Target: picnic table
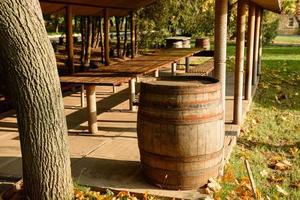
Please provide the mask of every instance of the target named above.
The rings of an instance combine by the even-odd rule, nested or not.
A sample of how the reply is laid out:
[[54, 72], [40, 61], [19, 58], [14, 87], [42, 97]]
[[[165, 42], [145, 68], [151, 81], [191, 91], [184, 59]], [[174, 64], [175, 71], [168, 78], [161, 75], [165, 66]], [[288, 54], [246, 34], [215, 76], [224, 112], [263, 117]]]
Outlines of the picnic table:
[[[87, 103], [88, 121], [89, 132], [95, 135], [98, 131], [97, 120], [97, 113], [96, 90], [96, 86], [116, 86], [128, 81], [132, 80], [132, 76], [122, 76], [119, 74], [106, 73], [88, 72], [84, 72], [80, 73], [77, 73], [72, 75], [64, 76], [60, 77], [60, 83], [64, 83], [79, 84], [84, 86], [81, 88], [86, 90]], [[84, 93], [82, 92], [81, 101], [83, 105], [84, 99]]]
[[93, 134], [97, 133], [98, 129], [97, 124], [97, 111], [95, 90], [96, 86], [112, 86], [114, 87], [122, 84], [128, 81], [130, 90], [129, 101], [129, 105], [131, 110], [135, 110], [133, 104], [135, 97], [136, 93], [135, 88], [136, 78], [143, 76], [152, 72], [155, 72], [155, 76], [158, 77], [158, 70], [164, 66], [172, 64], [172, 73], [175, 74], [176, 72], [176, 66], [177, 62], [183, 58], [185, 58], [188, 67], [189, 63], [189, 58], [195, 54], [200, 52], [203, 50], [198, 48], [199, 49], [174, 49], [162, 50], [156, 51], [149, 55], [141, 56], [131, 60], [126, 61], [109, 66], [102, 67], [99, 69], [91, 71], [72, 74], [73, 75], [64, 76], [60, 77], [60, 82], [63, 83], [79, 84], [82, 85], [82, 93], [81, 97], [82, 101], [82, 106], [84, 101], [84, 88], [86, 91], [87, 103], [88, 119], [88, 123], [89, 131]]

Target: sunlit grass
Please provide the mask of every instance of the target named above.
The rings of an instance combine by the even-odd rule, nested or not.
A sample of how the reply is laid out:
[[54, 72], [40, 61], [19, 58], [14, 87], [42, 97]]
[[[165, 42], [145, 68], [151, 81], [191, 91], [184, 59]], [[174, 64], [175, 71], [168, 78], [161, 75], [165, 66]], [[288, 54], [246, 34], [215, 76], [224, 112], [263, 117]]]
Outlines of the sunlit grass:
[[[300, 195], [300, 188], [294, 185], [300, 181], [300, 158], [298, 149], [300, 149], [300, 51], [300, 47], [277, 47], [271, 46], [264, 49], [263, 54], [262, 68], [263, 72], [257, 93], [245, 123], [242, 128], [241, 136], [238, 139], [238, 144], [235, 148], [227, 168], [227, 173], [232, 173], [237, 182], [224, 181], [222, 191], [219, 195], [222, 199], [226, 197], [231, 197], [237, 194], [243, 177], [247, 177], [247, 175], [243, 160], [248, 159], [251, 165], [257, 187], [263, 198], [269, 197], [271, 199], [299, 199]], [[271, 160], [276, 156], [282, 161], [287, 161], [292, 164], [288, 169], [284, 170], [273, 169], [270, 165]], [[279, 191], [277, 185], [289, 194], [285, 195]], [[235, 51], [230, 46], [228, 56]], [[241, 196], [236, 197], [241, 199]]]

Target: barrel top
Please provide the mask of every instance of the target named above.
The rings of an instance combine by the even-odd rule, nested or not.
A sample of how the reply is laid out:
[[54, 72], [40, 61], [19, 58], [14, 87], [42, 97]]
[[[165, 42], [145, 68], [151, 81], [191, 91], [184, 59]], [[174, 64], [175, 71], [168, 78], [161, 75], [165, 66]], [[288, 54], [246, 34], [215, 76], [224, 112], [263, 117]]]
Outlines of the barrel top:
[[147, 84], [160, 86], [181, 87], [187, 86], [188, 87], [195, 87], [206, 86], [214, 84], [218, 84], [220, 82], [216, 79], [211, 77], [203, 76], [197, 76], [185, 75], [183, 76], [177, 76], [163, 77], [151, 82], [147, 82]]

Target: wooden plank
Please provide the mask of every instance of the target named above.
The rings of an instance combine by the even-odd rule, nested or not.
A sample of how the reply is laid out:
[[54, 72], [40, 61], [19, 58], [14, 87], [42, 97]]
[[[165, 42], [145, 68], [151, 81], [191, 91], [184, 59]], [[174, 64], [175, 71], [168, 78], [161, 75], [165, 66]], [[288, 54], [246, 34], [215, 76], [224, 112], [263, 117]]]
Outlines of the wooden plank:
[[112, 74], [108, 73], [102, 74], [104, 73], [87, 72], [83, 72], [81, 73], [77, 73], [70, 76], [64, 76], [60, 77], [60, 82], [63, 83], [81, 84], [88, 85], [112, 85], [110, 86], [120, 85], [129, 81], [129, 80], [133, 78], [130, 76], [122, 76], [119, 74]]

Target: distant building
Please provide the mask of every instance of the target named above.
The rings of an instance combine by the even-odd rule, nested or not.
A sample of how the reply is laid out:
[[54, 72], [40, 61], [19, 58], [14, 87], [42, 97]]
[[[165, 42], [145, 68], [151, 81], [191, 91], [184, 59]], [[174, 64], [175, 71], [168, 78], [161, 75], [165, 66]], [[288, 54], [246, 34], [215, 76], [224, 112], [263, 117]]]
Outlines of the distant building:
[[295, 16], [294, 15], [290, 15], [282, 14], [280, 18], [278, 32], [278, 34], [291, 35], [299, 34], [299, 25]]
[[283, 14], [281, 15], [279, 23], [278, 34], [282, 34], [291, 35], [299, 34], [299, 24], [297, 20], [297, 18], [300, 19], [300, 1], [298, 0], [296, 3], [296, 15], [291, 15]]

